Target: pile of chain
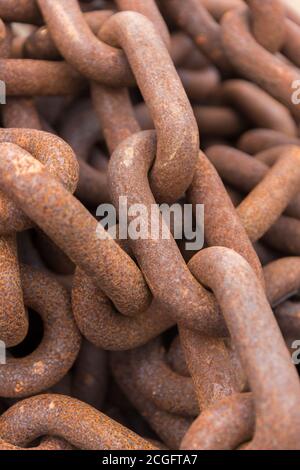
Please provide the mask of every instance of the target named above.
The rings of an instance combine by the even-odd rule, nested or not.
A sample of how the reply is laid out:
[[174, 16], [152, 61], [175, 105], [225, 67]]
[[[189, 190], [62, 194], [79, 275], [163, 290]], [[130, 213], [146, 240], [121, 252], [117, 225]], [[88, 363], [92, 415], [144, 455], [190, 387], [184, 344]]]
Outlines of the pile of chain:
[[[85, 0], [0, 0], [0, 79], [6, 88], [6, 104], [1, 105], [0, 155], [0, 339], [6, 347], [6, 363], [0, 364], [0, 449], [198, 449], [300, 449], [300, 380], [292, 357], [300, 332], [300, 101], [294, 99], [300, 84], [300, 16], [281, 0]], [[117, 208], [120, 196], [148, 208], [155, 206], [158, 219], [164, 225], [159, 203], [205, 205], [205, 247], [198, 252], [188, 251], [184, 242], [173, 238], [115, 240], [99, 222], [95, 211], [100, 204], [111, 203]], [[142, 223], [150, 227], [150, 217], [144, 214]]]

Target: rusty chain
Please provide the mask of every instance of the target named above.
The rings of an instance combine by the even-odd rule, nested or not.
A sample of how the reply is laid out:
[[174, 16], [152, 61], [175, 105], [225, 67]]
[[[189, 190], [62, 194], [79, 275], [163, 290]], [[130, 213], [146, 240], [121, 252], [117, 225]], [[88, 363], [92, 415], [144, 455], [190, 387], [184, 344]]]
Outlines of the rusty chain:
[[[0, 93], [2, 126], [0, 130], [0, 353], [0, 450], [156, 450], [160, 449], [205, 450], [300, 450], [300, 384], [297, 368], [300, 339], [300, 15], [282, 0], [90, 0], [0, 0]], [[99, 222], [111, 208], [116, 217], [109, 230]], [[186, 229], [188, 206], [194, 238], [184, 231], [177, 238], [177, 228]], [[162, 209], [176, 207], [175, 216], [169, 224]], [[202, 246], [194, 245], [197, 229], [202, 229]], [[201, 225], [198, 219], [200, 205], [205, 210]], [[127, 201], [125, 222], [120, 201]], [[131, 236], [130, 227], [135, 227], [138, 237]]]

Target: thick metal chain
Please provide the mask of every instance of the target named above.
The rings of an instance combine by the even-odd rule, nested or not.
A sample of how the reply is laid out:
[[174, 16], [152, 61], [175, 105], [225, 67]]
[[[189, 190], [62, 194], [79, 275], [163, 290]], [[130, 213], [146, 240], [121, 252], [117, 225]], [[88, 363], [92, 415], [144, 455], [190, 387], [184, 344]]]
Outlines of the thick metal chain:
[[[5, 357], [0, 359], [0, 450], [34, 449], [39, 450], [79, 449], [93, 450], [218, 449], [300, 449], [300, 387], [295, 346], [300, 344], [300, 55], [300, 16], [281, 0], [155, 0], [91, 0], [0, 0], [0, 77], [4, 100], [0, 133], [0, 342]], [[162, 208], [176, 206], [181, 214], [189, 207], [192, 228], [203, 228], [202, 247], [186, 248], [193, 239], [184, 231], [177, 237], [178, 224], [185, 229], [186, 219], [167, 222]], [[108, 229], [98, 222], [112, 208], [116, 221]], [[199, 207], [204, 205], [204, 225], [197, 225]], [[125, 223], [120, 202], [125, 199], [128, 206]], [[135, 224], [139, 237], [132, 236], [129, 228]]]

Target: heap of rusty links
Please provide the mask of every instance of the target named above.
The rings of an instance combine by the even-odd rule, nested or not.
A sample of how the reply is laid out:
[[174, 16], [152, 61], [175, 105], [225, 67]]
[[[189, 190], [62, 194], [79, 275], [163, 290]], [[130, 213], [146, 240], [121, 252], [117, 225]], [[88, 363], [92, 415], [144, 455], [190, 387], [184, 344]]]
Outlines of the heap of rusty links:
[[[300, 15], [282, 0], [0, 0], [0, 76], [1, 84], [0, 179], [0, 449], [73, 450], [137, 450], [176, 449], [187, 450], [300, 449], [300, 384], [297, 366], [300, 353]], [[197, 223], [198, 207], [204, 207], [203, 245], [189, 250], [188, 237], [175, 238], [176, 219], [168, 225], [161, 207], [191, 207], [192, 222]], [[131, 224], [151, 229], [158, 220], [158, 236], [121, 237]], [[116, 224], [109, 228], [100, 223], [109, 207], [116, 209]], [[128, 216], [124, 222], [119, 200], [128, 201]], [[141, 207], [137, 220], [132, 207]]]

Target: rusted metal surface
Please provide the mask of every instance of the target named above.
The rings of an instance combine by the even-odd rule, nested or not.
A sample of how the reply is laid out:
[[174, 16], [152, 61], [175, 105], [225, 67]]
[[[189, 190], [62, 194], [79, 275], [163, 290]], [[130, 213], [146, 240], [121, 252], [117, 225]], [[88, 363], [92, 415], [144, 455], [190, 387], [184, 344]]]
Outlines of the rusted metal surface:
[[[47, 167], [49, 168], [49, 172], [59, 179], [66, 188], [67, 191], [74, 191], [78, 178], [78, 165], [74, 154], [69, 146], [61, 139], [51, 134], [27, 129], [0, 129], [0, 142], [9, 150], [10, 144], [26, 151], [30, 152]], [[31, 225], [29, 221], [20, 210], [6, 195], [2, 193], [2, 208], [0, 219], [0, 232], [5, 234], [17, 230], [23, 230]]]
[[73, 450], [72, 446], [62, 439], [57, 438], [53, 437], [45, 437], [38, 446], [30, 448], [24, 448], [12, 445], [6, 442], [1, 439], [0, 442], [0, 450], [21, 451], [27, 451], [25, 450], [34, 451], [46, 451], [69, 450]]
[[220, 28], [218, 24], [210, 14], [208, 10], [202, 6], [202, 4], [196, 0], [186, 0], [184, 3], [179, 0], [162, 0], [161, 4], [171, 18], [175, 21], [177, 25], [193, 38], [196, 44], [205, 55], [209, 58], [211, 62], [216, 64], [222, 71], [227, 72], [230, 70], [230, 65], [224, 52], [220, 34]]
[[[282, 152], [282, 155], [265, 177], [242, 202], [237, 209], [240, 217], [250, 239], [253, 242], [262, 237], [263, 234], [267, 232], [268, 228], [273, 225], [280, 215], [286, 208], [291, 200], [299, 193], [300, 181], [300, 154], [298, 146]], [[255, 212], [255, 224], [250, 221], [254, 219], [253, 209]]]
[[211, 66], [199, 70], [195, 70], [187, 68], [179, 68], [178, 73], [186, 92], [188, 96], [191, 100], [200, 101], [210, 98], [214, 93], [220, 81], [220, 76], [216, 68]]
[[191, 70], [195, 70], [200, 69], [209, 65], [209, 62], [204, 55], [196, 46], [191, 38], [186, 34], [180, 31], [176, 31], [171, 35], [170, 50], [170, 54], [174, 63], [177, 67], [180, 66], [184, 66]]
[[[46, 59], [51, 60], [61, 58], [60, 54], [46, 26], [42, 26], [33, 32], [23, 43], [23, 53], [25, 57], [35, 59]], [[88, 12], [83, 15], [83, 17], [93, 33], [96, 34], [105, 20], [109, 18], [113, 13], [113, 11], [107, 10], [105, 11], [98, 11]]]
[[282, 302], [282, 300], [291, 297], [299, 291], [300, 285], [300, 257], [288, 257], [276, 260], [268, 264], [264, 268], [264, 276], [266, 284], [266, 294], [271, 305], [276, 305]]
[[11, 28], [5, 24], [1, 19], [0, 22], [0, 57], [3, 58], [9, 58], [12, 50], [13, 42], [13, 38], [11, 30]]
[[241, 136], [237, 144], [238, 148], [243, 151], [250, 154], [256, 154], [260, 152], [276, 146], [285, 145], [299, 145], [300, 141], [299, 138], [291, 137], [281, 132], [272, 130], [264, 129], [254, 129], [246, 132]]
[[191, 182], [191, 175], [194, 171], [199, 144], [199, 135], [195, 119], [191, 110], [190, 106], [170, 57], [160, 38], [156, 33], [151, 22], [139, 14], [131, 12], [122, 12], [109, 19], [101, 29], [100, 36], [112, 45], [121, 46], [126, 53], [140, 89], [154, 122], [157, 134], [157, 157], [151, 172], [151, 186], [157, 200], [171, 202], [181, 197]]
[[[22, 207], [23, 211], [43, 229], [50, 237], [77, 265], [85, 268], [89, 274], [95, 277], [103, 289], [109, 291], [119, 308], [131, 316], [147, 307], [150, 296], [143, 277], [141, 273], [133, 262], [104, 230], [102, 240], [97, 234], [97, 221], [64, 187], [58, 180], [51, 176], [42, 164], [28, 153], [15, 144], [2, 143], [3, 159], [2, 187], [6, 185], [6, 190], [13, 191], [13, 198]], [[90, 244], [90, 255], [86, 257], [87, 251], [79, 249], [86, 244]], [[116, 280], [124, 279], [125, 273], [128, 281], [128, 287]], [[112, 260], [115, 256], [115, 269], [112, 265]], [[105, 257], [101, 256], [101, 248], [105, 253]], [[113, 284], [115, 295], [110, 291]], [[26, 198], [28, 193], [32, 195], [31, 199]], [[106, 256], [107, 265], [102, 264]], [[124, 267], [124, 275], [122, 275], [122, 263]], [[30, 174], [34, 174], [35, 178], [30, 178]], [[130, 289], [133, 297], [130, 299]], [[5, 171], [5, 165], [9, 166]], [[97, 260], [101, 258], [101, 264]], [[60, 201], [64, 201], [63, 206]]]
[[[234, 9], [226, 13], [222, 19], [222, 26], [221, 31], [223, 43], [227, 56], [232, 64], [240, 74], [256, 83], [260, 86], [272, 96], [280, 101], [298, 118], [300, 114], [300, 108], [298, 104], [293, 104], [291, 97], [291, 85], [294, 81], [299, 80], [300, 76], [298, 69], [272, 54], [256, 42], [252, 34], [250, 26], [250, 13], [245, 9]], [[241, 48], [241, 40], [243, 45]]]
[[[133, 251], [150, 285], [154, 296], [162, 305], [167, 308], [174, 319], [182, 322], [187, 326], [201, 330], [201, 321], [205, 326], [205, 331], [215, 332], [216, 327], [220, 332], [221, 318], [209, 293], [203, 289], [201, 285], [195, 282], [181, 256], [172, 237], [160, 239], [159, 243], [153, 244], [151, 239], [147, 240], [129, 240]], [[126, 196], [130, 205], [139, 202], [148, 208], [147, 215], [148, 219], [144, 222], [148, 227], [151, 223], [149, 207], [155, 203], [148, 181], [148, 172], [154, 159], [156, 144], [155, 132], [151, 131], [145, 131], [134, 135], [121, 144], [111, 157], [109, 171], [110, 190], [113, 202], [117, 203], [119, 196]], [[158, 214], [160, 227], [164, 225], [163, 217]], [[172, 270], [177, 275], [170, 277], [169, 267], [172, 266]], [[128, 176], [131, 184], [130, 188], [127, 183]], [[189, 308], [185, 309], [187, 301]]]
[[134, 380], [131, 375], [132, 370], [125, 354], [116, 352], [112, 354], [111, 359], [112, 370], [115, 378], [118, 384], [122, 389], [128, 398], [148, 422], [152, 428], [171, 449], [179, 447], [180, 443], [189, 427], [192, 424], [190, 419], [169, 413], [158, 408], [151, 401], [146, 399], [141, 393], [137, 391]]
[[293, 119], [289, 111], [280, 103], [273, 98], [259, 87], [252, 83], [245, 80], [228, 80], [223, 83], [219, 92], [222, 101], [228, 104], [230, 103], [235, 106], [252, 121], [254, 126], [267, 129], [283, 132], [286, 136], [297, 137], [297, 128]]
[[36, 110], [35, 105], [33, 100], [29, 98], [10, 97], [7, 100], [6, 106], [3, 109], [2, 114], [5, 128], [21, 128], [41, 130], [41, 125], [39, 116]]
[[83, 81], [79, 74], [71, 67], [67, 64], [63, 62], [43, 61], [27, 59], [10, 59], [0, 58], [0, 70], [1, 78], [6, 84], [8, 96], [27, 96], [42, 95], [53, 96], [62, 94], [67, 95], [78, 92], [82, 89]]
[[188, 377], [189, 376], [189, 372], [181, 345], [179, 335], [173, 339], [173, 340], [168, 351], [167, 356], [167, 361], [170, 365], [173, 370], [179, 374], [179, 375]]
[[[231, 0], [91, 0], [0, 0], [0, 68], [1, 100], [0, 159], [0, 450], [134, 450], [299, 449], [300, 415], [300, 383], [294, 355], [300, 336], [300, 59], [300, 16], [283, 1]], [[176, 217], [168, 225], [162, 209], [175, 203], [180, 212], [188, 207], [193, 215], [190, 228], [203, 230], [203, 247], [188, 247], [189, 233], [176, 237]], [[110, 209], [115, 210], [115, 234], [100, 224]], [[147, 236], [134, 237], [129, 230], [131, 225], [147, 230]], [[125, 223], [119, 198], [127, 198], [128, 214]], [[204, 205], [204, 222], [197, 219], [199, 204]], [[139, 206], [138, 223], [134, 211]], [[178, 223], [185, 229], [186, 219]]]
[[117, 90], [94, 83], [92, 86], [92, 95], [93, 103], [103, 130], [104, 137], [110, 153], [113, 153], [119, 144], [124, 140], [140, 130], [139, 124], [137, 123], [127, 88], [121, 88]]
[[1, 0], [0, 7], [0, 15], [3, 20], [10, 22], [12, 21], [30, 23], [34, 23], [41, 20], [38, 8], [35, 0], [19, 0], [21, 1], [13, 0]]
[[1, 339], [9, 347], [20, 343], [26, 336], [28, 329], [28, 322], [27, 313], [24, 307], [17, 254], [16, 238], [14, 234], [0, 237], [0, 261], [1, 269], [0, 284], [2, 293], [0, 307], [0, 331]]
[[[107, 202], [111, 199], [108, 192], [107, 175], [107, 160], [101, 157], [102, 166], [98, 169], [93, 165], [89, 164], [89, 156], [95, 144], [101, 141], [102, 131], [96, 114], [89, 101], [78, 101], [66, 111], [66, 118], [62, 124], [60, 130], [60, 135], [73, 149], [78, 159], [79, 167], [79, 179], [75, 194], [83, 203], [96, 205], [102, 202]], [[79, 125], [81, 130], [79, 135], [78, 130]]]
[[243, 5], [243, 0], [202, 0], [202, 2], [206, 9], [218, 20], [220, 20], [224, 14], [226, 12], [231, 9], [235, 8], [240, 7]]
[[274, 225], [270, 228], [263, 238], [271, 247], [284, 253], [294, 256], [299, 256], [300, 250], [299, 238], [300, 232], [300, 221], [294, 218], [286, 216], [281, 216]]
[[[63, 4], [60, 0], [38, 0], [37, 2], [41, 10], [46, 22], [51, 35], [58, 49], [71, 65], [78, 70], [82, 74], [92, 80], [100, 80], [107, 85], [114, 86], [126, 85], [130, 84], [133, 80], [129, 65], [123, 52], [104, 43], [96, 39], [94, 35], [83, 19], [77, 0], [65, 0]], [[76, 31], [76, 35], [72, 34]]]
[[283, 334], [285, 338], [287, 346], [289, 347], [292, 354], [296, 351], [293, 345], [297, 340], [299, 333], [299, 329], [300, 325], [299, 320], [300, 313], [299, 302], [285, 301], [276, 307], [274, 311], [277, 320]]
[[184, 438], [181, 444], [181, 449], [196, 450], [231, 450], [236, 448], [245, 442], [250, 440], [255, 428], [255, 423], [254, 408], [251, 394], [240, 394], [220, 400], [214, 407], [209, 408], [203, 412], [193, 424]]
[[[252, 190], [256, 192], [256, 197], [265, 198], [263, 203], [256, 204], [252, 204], [253, 193], [251, 192], [245, 200], [238, 204], [238, 210], [247, 230], [252, 230], [248, 224], [252, 216], [247, 220], [246, 211], [256, 208], [255, 221], [251, 237], [254, 241], [266, 233], [267, 239], [270, 237], [269, 230], [276, 231], [278, 239], [277, 247], [281, 246], [281, 250], [290, 254], [299, 254], [297, 247], [292, 241], [296, 238], [296, 233], [291, 239], [291, 231], [286, 232], [280, 228], [289, 220], [292, 225], [298, 226], [299, 222], [299, 184], [296, 182], [294, 189], [295, 190], [293, 200], [286, 207], [285, 213], [290, 217], [283, 216], [277, 217], [282, 213], [284, 209], [280, 204], [284, 202], [279, 193], [277, 198], [274, 193], [270, 194], [268, 189], [265, 187], [270, 177], [276, 179], [276, 174], [269, 173], [269, 165], [277, 164], [273, 171], [277, 172], [276, 168], [284, 171], [285, 175], [281, 175], [278, 180], [278, 190], [284, 197], [288, 197], [289, 188], [283, 188], [282, 184], [285, 178], [289, 178], [281, 166], [280, 159], [285, 157], [285, 155], [292, 156], [294, 151], [298, 152], [298, 147], [278, 145], [266, 151], [259, 153], [255, 159], [244, 153], [236, 149], [226, 146], [211, 146], [207, 152], [208, 157], [224, 180], [225, 181], [243, 193], [247, 193]], [[268, 209], [267, 199], [275, 197], [277, 206], [271, 200], [272, 209]], [[290, 171], [295, 175], [297, 166], [292, 163]], [[261, 218], [260, 227], [258, 226], [259, 212]], [[274, 219], [271, 224], [272, 211]], [[256, 232], [260, 229], [260, 233]], [[266, 211], [264, 216], [263, 211]]]
[[93, 345], [86, 340], [84, 340], [75, 365], [75, 370], [72, 383], [72, 389], [70, 394], [76, 398], [84, 402], [89, 404], [95, 408], [101, 410], [105, 400], [107, 391], [108, 376], [107, 357], [106, 351]]
[[204, 136], [213, 136], [214, 138], [233, 137], [240, 134], [240, 132], [244, 129], [245, 125], [241, 116], [230, 107], [222, 106], [202, 106], [198, 105], [193, 107], [193, 109], [198, 126], [202, 131]]
[[285, 35], [286, 31], [285, 26], [285, 8], [282, 0], [266, 0], [262, 2], [258, 0], [245, 0], [250, 9], [253, 33], [258, 43], [268, 50], [273, 53], [278, 52], [281, 48], [285, 40]]
[[8, 359], [6, 364], [0, 366], [1, 385], [0, 394], [5, 397], [23, 397], [38, 393], [50, 387], [59, 381], [65, 375], [72, 365], [78, 353], [80, 345], [80, 336], [73, 318], [69, 298], [64, 288], [56, 281], [26, 266], [21, 266], [21, 280], [25, 305], [33, 309], [42, 316], [44, 328], [44, 335], [41, 343], [33, 353], [23, 358], [14, 358]]
[[[220, 304], [233, 340], [236, 346], [254, 395], [256, 415], [256, 427], [254, 439], [246, 446], [250, 449], [294, 449], [299, 447], [298, 436], [300, 421], [300, 416], [296, 404], [300, 399], [299, 389], [300, 385], [296, 370], [292, 364], [287, 350], [261, 285], [246, 261], [234, 251], [219, 247], [214, 247], [203, 251], [196, 255], [189, 264], [193, 274], [207, 286], [212, 288]], [[290, 395], [290, 400], [286, 400], [286, 395]], [[267, 353], [272, 348], [272, 355]]]
[[200, 153], [197, 168], [194, 176], [194, 180], [189, 190], [189, 200], [194, 206], [198, 203], [203, 203], [207, 209], [205, 228], [205, 234], [207, 242], [210, 246], [225, 246], [234, 250], [243, 255], [255, 270], [258, 276], [262, 278], [261, 268], [260, 263], [257, 257], [238, 216], [236, 213], [219, 176], [204, 154]]
[[168, 29], [160, 13], [155, 0], [143, 0], [142, 2], [139, 0], [116, 0], [116, 4], [119, 9], [123, 11], [134, 11], [140, 13], [149, 19], [155, 25], [158, 32], [164, 41], [168, 48], [170, 41], [170, 34]]
[[[16, 445], [26, 445], [38, 437], [49, 434], [55, 435], [65, 439], [77, 448], [93, 450], [109, 449], [138, 450], [156, 449], [151, 444], [134, 433], [115, 422], [86, 404], [70, 397], [52, 394], [35, 396], [19, 402], [1, 416], [1, 438]], [[23, 418], [20, 419], [20, 412]]]
[[163, 346], [157, 339], [140, 348], [132, 350], [130, 356], [133, 378], [137, 390], [146, 398], [152, 401], [160, 409], [184, 416], [189, 416], [196, 417], [199, 413], [199, 409], [191, 378], [185, 378], [173, 372], [168, 366], [164, 358], [165, 354]]
[[300, 41], [300, 29], [299, 24], [297, 24], [287, 18], [285, 23], [286, 31], [286, 39], [284, 43], [283, 48], [284, 55], [294, 63], [298, 67], [300, 66], [300, 62], [299, 57], [297, 53], [299, 47]]

